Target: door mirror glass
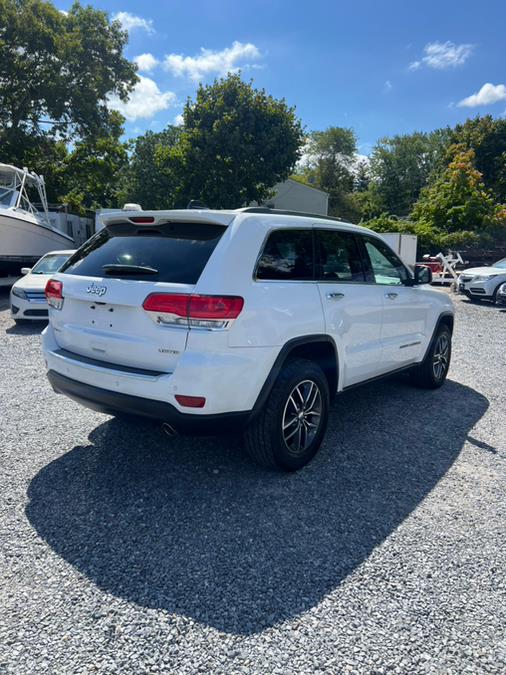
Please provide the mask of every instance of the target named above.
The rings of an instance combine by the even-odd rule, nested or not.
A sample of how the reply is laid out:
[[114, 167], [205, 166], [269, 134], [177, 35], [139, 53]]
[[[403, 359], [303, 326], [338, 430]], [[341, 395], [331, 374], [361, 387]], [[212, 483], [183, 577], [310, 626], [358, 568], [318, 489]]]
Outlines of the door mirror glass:
[[414, 283], [418, 285], [421, 284], [430, 284], [432, 280], [432, 271], [429, 266], [421, 265], [415, 265], [415, 271]]

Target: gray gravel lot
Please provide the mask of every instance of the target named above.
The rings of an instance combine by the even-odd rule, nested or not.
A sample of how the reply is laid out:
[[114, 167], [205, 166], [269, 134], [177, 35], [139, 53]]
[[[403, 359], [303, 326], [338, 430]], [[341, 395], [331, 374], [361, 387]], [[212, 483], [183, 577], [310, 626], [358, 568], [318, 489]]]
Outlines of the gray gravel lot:
[[442, 391], [426, 392], [411, 388], [404, 378], [362, 387], [339, 398], [334, 407], [327, 439], [316, 460], [297, 474], [283, 475], [256, 468], [243, 453], [238, 439], [167, 439], [155, 425], [119, 421], [83, 408], [52, 392], [45, 378], [39, 343], [40, 325], [16, 328], [8, 316], [6, 291], [0, 293], [0, 672], [11, 673], [387, 673], [505, 673], [506, 665], [506, 311], [456, 298], [457, 318], [451, 376]]

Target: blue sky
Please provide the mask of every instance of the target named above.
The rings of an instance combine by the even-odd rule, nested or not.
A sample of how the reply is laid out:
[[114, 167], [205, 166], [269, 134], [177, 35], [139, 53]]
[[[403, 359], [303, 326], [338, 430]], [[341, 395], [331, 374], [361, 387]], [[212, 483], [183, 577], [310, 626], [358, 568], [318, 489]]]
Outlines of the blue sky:
[[[370, 0], [282, 2], [275, 0], [164, 0], [153, 4], [136, 0], [100, 0], [91, 4], [119, 17], [131, 36], [126, 53], [129, 58], [139, 57], [143, 78], [128, 107], [117, 104], [127, 116], [126, 135], [134, 136], [148, 129], [159, 130], [178, 119], [187, 96], [193, 96], [199, 81], [209, 82], [229, 69], [241, 68], [245, 78], [253, 78], [255, 84], [294, 106], [308, 131], [335, 125], [355, 128], [361, 153], [368, 154], [378, 137], [452, 125], [476, 114], [504, 115], [506, 111], [506, 0], [453, 0]], [[56, 2], [61, 9], [68, 9], [69, 3]]]

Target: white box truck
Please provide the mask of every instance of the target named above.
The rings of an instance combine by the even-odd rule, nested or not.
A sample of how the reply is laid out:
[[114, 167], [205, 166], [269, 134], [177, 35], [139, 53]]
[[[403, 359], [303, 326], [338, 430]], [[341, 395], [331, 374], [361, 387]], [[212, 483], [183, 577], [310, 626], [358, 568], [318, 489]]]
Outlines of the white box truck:
[[417, 236], [412, 234], [390, 233], [381, 233], [381, 235], [390, 246], [396, 252], [406, 265], [413, 269], [416, 262], [417, 252]]

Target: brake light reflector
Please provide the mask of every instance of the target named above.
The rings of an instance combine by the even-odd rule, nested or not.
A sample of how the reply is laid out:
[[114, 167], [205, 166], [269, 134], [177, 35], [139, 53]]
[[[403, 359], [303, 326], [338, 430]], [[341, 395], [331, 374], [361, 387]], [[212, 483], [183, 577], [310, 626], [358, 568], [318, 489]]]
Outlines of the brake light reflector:
[[186, 407], [199, 408], [204, 408], [206, 400], [205, 397], [195, 396], [189, 396], [176, 394], [175, 397], [178, 403], [182, 406]]
[[154, 223], [155, 220], [154, 217], [146, 216], [137, 216], [133, 217], [130, 217], [129, 220], [134, 223], [139, 224], [149, 224]]
[[244, 305], [244, 298], [237, 296], [223, 296], [188, 294], [153, 293], [148, 295], [143, 304], [143, 308], [147, 311], [155, 322], [161, 324], [213, 329], [228, 327], [229, 323], [238, 317]]
[[63, 284], [61, 281], [50, 279], [47, 283], [45, 289], [45, 294], [48, 304], [53, 308], [58, 310], [62, 309], [63, 303], [63, 297], [62, 292], [63, 288]]

